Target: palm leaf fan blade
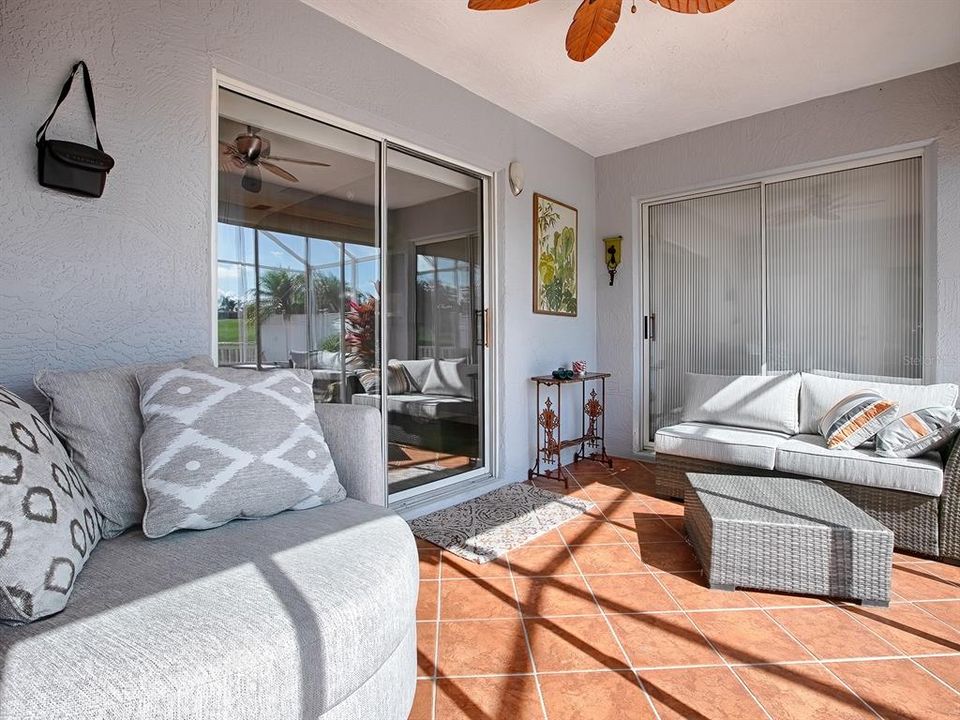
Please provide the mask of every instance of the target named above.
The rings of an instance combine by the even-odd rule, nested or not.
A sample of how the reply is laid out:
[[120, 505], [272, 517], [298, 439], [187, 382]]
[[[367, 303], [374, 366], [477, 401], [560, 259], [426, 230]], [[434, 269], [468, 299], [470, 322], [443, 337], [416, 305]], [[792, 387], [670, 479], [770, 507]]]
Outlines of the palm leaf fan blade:
[[566, 47], [568, 56], [574, 61], [582, 62], [591, 57], [612, 35], [620, 16], [621, 0], [584, 0], [578, 8], [566, 36]]
[[506, 10], [513, 9], [537, 2], [537, 0], [469, 0], [468, 5], [468, 9], [480, 11], [495, 10]]
[[259, 164], [262, 168], [290, 182], [299, 182], [298, 178], [289, 172], [273, 163], [261, 160]]
[[735, 0], [650, 0], [652, 3], [657, 4], [666, 9], [674, 12], [686, 14], [709, 13], [717, 11], [731, 4]]

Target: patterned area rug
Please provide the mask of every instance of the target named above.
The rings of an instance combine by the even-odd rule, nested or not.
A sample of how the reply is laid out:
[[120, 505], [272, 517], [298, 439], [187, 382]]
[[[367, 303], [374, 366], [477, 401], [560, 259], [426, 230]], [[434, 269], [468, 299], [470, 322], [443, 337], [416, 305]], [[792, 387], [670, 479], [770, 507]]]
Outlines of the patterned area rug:
[[486, 563], [576, 517], [594, 506], [591, 502], [543, 490], [527, 484], [516, 483], [505, 486], [474, 499], [418, 518], [409, 523], [416, 536], [442, 547], [457, 555], [478, 563]]

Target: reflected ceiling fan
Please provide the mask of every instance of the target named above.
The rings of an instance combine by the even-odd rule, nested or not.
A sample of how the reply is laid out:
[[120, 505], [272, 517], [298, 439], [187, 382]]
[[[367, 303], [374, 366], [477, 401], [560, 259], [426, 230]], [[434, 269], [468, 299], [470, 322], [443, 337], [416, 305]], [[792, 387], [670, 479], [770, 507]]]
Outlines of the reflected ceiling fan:
[[[568, 57], [577, 62], [583, 62], [594, 54], [612, 35], [620, 16], [622, 0], [583, 0], [576, 11], [566, 37], [566, 48]], [[734, 0], [649, 0], [668, 10], [686, 14], [709, 13], [719, 10], [734, 2]], [[536, 2], [539, 0], [468, 0], [468, 8], [479, 11], [516, 9]], [[631, 4], [631, 12], [636, 13], [636, 0]]]
[[233, 145], [220, 140], [221, 157], [220, 170], [229, 170], [244, 171], [240, 186], [250, 193], [259, 193], [262, 187], [261, 167], [266, 170], [290, 182], [299, 182], [298, 178], [275, 163], [280, 162], [294, 163], [311, 166], [330, 167], [329, 163], [285, 157], [271, 156], [271, 142], [259, 134], [259, 130], [248, 125], [246, 132], [237, 136]]

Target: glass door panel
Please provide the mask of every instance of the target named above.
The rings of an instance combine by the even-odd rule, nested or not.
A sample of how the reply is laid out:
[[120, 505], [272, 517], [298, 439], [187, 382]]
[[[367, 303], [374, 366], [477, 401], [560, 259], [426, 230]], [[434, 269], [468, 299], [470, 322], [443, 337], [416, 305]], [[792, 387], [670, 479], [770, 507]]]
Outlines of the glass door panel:
[[483, 467], [485, 438], [484, 393], [483, 180], [471, 174], [390, 148], [387, 152], [385, 188], [387, 212], [387, 247], [385, 271], [387, 298], [387, 369], [388, 475], [391, 494], [415, 488]]
[[729, 375], [761, 373], [762, 364], [760, 188], [756, 187], [654, 205], [648, 208], [648, 280], [649, 290], [647, 326], [648, 402], [647, 443], [651, 443], [657, 429], [680, 422], [683, 400], [683, 379], [686, 372]]
[[259, 368], [294, 367], [309, 369], [314, 377], [314, 394], [319, 401], [349, 403], [364, 390], [360, 379], [379, 368], [380, 270], [378, 176], [380, 143], [224, 89], [219, 90], [218, 192], [218, 361], [224, 365], [242, 365]]

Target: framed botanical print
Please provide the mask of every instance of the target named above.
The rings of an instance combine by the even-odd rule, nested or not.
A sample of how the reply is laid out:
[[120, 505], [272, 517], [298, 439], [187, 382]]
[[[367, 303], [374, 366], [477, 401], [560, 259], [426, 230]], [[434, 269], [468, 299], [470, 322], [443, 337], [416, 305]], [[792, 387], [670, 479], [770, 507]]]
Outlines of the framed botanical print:
[[578, 288], [577, 252], [578, 248], [578, 214], [575, 208], [539, 194], [533, 195], [533, 312], [542, 314], [577, 316]]

